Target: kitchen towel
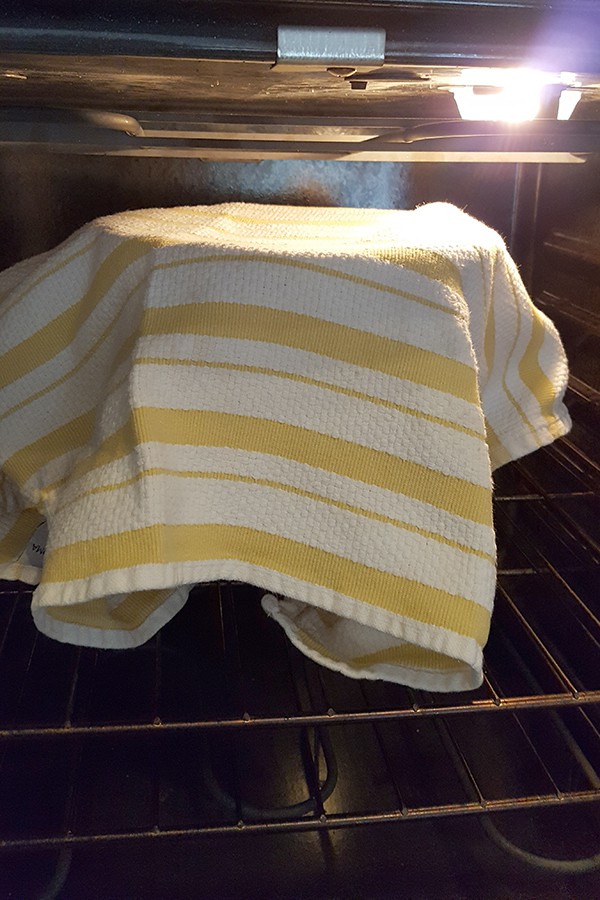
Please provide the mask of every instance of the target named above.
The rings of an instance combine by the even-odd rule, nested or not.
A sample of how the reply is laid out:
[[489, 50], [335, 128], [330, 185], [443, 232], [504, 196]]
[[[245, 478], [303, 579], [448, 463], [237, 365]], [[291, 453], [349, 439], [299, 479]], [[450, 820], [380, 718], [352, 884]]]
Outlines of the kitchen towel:
[[482, 653], [490, 625], [496, 576], [491, 470], [566, 433], [571, 423], [562, 401], [567, 379], [567, 362], [555, 327], [531, 302], [500, 235], [451, 205], [434, 203], [409, 212], [230, 204], [205, 207], [131, 211], [91, 222], [55, 250], [0, 275], [0, 576], [37, 583], [31, 608], [38, 628], [57, 640], [100, 647], [133, 647], [147, 640], [182, 607], [193, 584], [226, 579], [264, 587], [263, 606], [303, 652], [323, 664], [353, 677], [379, 678], [432, 690], [468, 690], [482, 683]]

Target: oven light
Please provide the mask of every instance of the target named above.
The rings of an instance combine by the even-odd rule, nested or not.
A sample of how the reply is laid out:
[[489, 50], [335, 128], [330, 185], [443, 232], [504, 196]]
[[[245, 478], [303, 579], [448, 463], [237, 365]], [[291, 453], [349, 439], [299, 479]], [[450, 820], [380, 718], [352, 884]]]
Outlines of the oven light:
[[459, 87], [452, 90], [461, 118], [468, 120], [478, 120], [520, 122], [534, 119], [539, 112], [541, 101], [541, 89], [537, 87], [514, 87], [496, 88]]
[[[461, 117], [468, 120], [480, 120], [518, 122], [533, 120], [539, 113], [544, 89], [550, 85], [563, 86], [567, 88], [577, 88], [581, 86], [576, 74], [564, 72], [557, 75], [531, 69], [472, 68], [462, 70], [458, 80], [459, 85], [451, 89]], [[569, 119], [582, 93], [576, 90], [561, 90], [558, 113], [558, 119]]]

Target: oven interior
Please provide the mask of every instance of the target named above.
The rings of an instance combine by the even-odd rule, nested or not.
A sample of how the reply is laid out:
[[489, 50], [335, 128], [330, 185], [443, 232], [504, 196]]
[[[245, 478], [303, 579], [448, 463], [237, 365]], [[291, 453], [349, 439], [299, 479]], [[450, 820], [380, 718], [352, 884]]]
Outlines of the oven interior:
[[[0, 17], [0, 210], [2, 267], [50, 248], [92, 218], [126, 209], [243, 200], [297, 204], [409, 208], [433, 200], [449, 200], [501, 232], [537, 305], [555, 321], [565, 344], [572, 374], [566, 400], [574, 425], [569, 436], [495, 473], [495, 520], [499, 559], [498, 589], [482, 688], [465, 694], [432, 694], [386, 683], [354, 681], [320, 667], [301, 655], [259, 608], [259, 590], [239, 583], [198, 586], [183, 611], [152, 640], [137, 650], [101, 651], [57, 644], [35, 631], [29, 611], [31, 587], [4, 581], [0, 586], [0, 894], [8, 898], [257, 897], [366, 898], [595, 897], [600, 868], [600, 374], [600, 157], [596, 45], [586, 3], [579, 4], [571, 42], [557, 38], [567, 5], [559, 3], [534, 60], [581, 73], [582, 98], [570, 122], [544, 121], [522, 128], [459, 122], [447, 88], [463, 64], [487, 65], [501, 44], [505, 62], [522, 57], [544, 3], [482, 4], [412, 3], [379, 3], [377, 24], [387, 31], [384, 62], [343, 67], [341, 58], [279, 62], [277, 20], [302, 29], [308, 21], [345, 26], [350, 7], [322, 3], [222, 5], [212, 17], [203, 4], [174, 3], [171, 18], [143, 3], [149, 27], [136, 26], [132, 3], [91, 16], [56, 2], [44, 10], [8, 3]], [[373, 4], [357, 4], [352, 26], [369, 30]], [[468, 16], [459, 37], [458, 6]]]

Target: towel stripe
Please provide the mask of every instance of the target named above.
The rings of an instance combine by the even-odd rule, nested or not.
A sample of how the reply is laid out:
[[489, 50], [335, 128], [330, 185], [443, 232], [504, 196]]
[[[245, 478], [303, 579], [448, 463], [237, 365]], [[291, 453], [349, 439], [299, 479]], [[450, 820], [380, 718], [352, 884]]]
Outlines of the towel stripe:
[[329, 646], [317, 641], [307, 632], [296, 625], [295, 628], [301, 638], [304, 645], [320, 656], [324, 656], [336, 663], [345, 663], [356, 669], [368, 670], [381, 665], [395, 665], [416, 670], [451, 671], [458, 671], [464, 668], [464, 663], [435, 651], [411, 644], [403, 644], [399, 646], [392, 646], [370, 653], [356, 656], [335, 654]]
[[4, 464], [5, 471], [21, 487], [35, 474], [51, 461], [85, 444], [91, 436], [95, 420], [95, 411], [91, 410], [62, 425], [27, 445], [9, 457]]
[[204, 336], [262, 341], [301, 349], [384, 373], [439, 390], [473, 403], [478, 401], [477, 378], [472, 366], [415, 346], [360, 330], [303, 314], [245, 304], [214, 302], [199, 302], [171, 307], [146, 309], [140, 331], [141, 335], [194, 334]]
[[[400, 248], [392, 243], [389, 235], [382, 235], [379, 245], [369, 246], [368, 241], [360, 235], [331, 236], [330, 234], [316, 235], [309, 236], [311, 243], [342, 241], [347, 248], [354, 244], [359, 246], [361, 255], [373, 258], [405, 268], [425, 277], [430, 281], [437, 281], [457, 293], [461, 294], [461, 283], [458, 268], [442, 255], [431, 250], [422, 248]], [[220, 227], [214, 220], [205, 223], [208, 230], [231, 237], [232, 233], [231, 229]], [[287, 244], [307, 241], [307, 236], [298, 236], [278, 235], [279, 239]], [[403, 292], [406, 298], [432, 306], [434, 302]], [[339, 271], [328, 269], [328, 274], [341, 275]], [[289, 258], [279, 258], [277, 262], [286, 264]], [[252, 241], [252, 236], [245, 233], [243, 238]], [[362, 284], [372, 287], [374, 283]], [[302, 268], [308, 268], [302, 263]], [[227, 220], [232, 218], [226, 215]]]
[[[59, 378], [48, 384], [33, 394], [28, 396], [10, 408], [0, 415], [0, 422], [14, 413], [22, 409], [66, 383], [75, 375], [83, 369], [108, 338], [114, 337], [114, 330], [119, 328], [119, 321], [125, 312], [129, 312], [125, 304], [102, 333], [76, 364]], [[133, 348], [138, 339], [137, 333], [132, 332], [114, 353], [111, 362], [111, 367], [113, 371], [126, 359], [130, 357]], [[142, 285], [146, 279], [144, 279], [126, 296], [126, 303], [129, 302]]]
[[85, 579], [108, 571], [125, 570], [131, 567], [155, 564], [158, 559], [168, 558], [171, 563], [230, 559], [282, 571], [289, 576], [334, 590], [372, 605], [421, 622], [447, 628], [484, 644], [489, 630], [489, 610], [471, 600], [343, 558], [329, 552], [274, 535], [239, 526], [221, 525], [157, 525], [80, 542], [54, 549], [45, 563], [43, 583], [47, 586], [62, 583], [64, 572], [69, 572], [71, 581]]
[[234, 473], [210, 471], [189, 471], [158, 467], [148, 469], [144, 472], [130, 478], [93, 488], [71, 497], [54, 511], [54, 515], [90, 496], [118, 491], [152, 477], [165, 476], [188, 479], [204, 479], [228, 481], [267, 487], [289, 493], [346, 511], [365, 518], [384, 523], [438, 542], [452, 548], [495, 564], [495, 556], [435, 532], [377, 512], [281, 482]]
[[452, 421], [403, 405], [369, 394], [317, 379], [289, 372], [259, 366], [200, 360], [158, 357], [139, 357], [134, 360], [136, 365], [143, 365], [186, 366], [240, 372], [248, 372], [287, 379], [300, 383], [329, 390], [342, 395], [369, 402], [381, 407], [394, 410], [413, 417], [452, 429], [485, 442], [485, 434]]
[[266, 264], [307, 271], [333, 279], [344, 281], [382, 293], [401, 298], [425, 307], [459, 318], [463, 318], [463, 313], [450, 303], [446, 304], [437, 302], [387, 284], [319, 264], [288, 257], [262, 254], [249, 250], [244, 253], [226, 253], [210, 255], [201, 255], [157, 264], [154, 270], [168, 270], [192, 264], [196, 265], [212, 263], [242, 262], [246, 264]]
[[[219, 227], [216, 223], [223, 220], [252, 226], [261, 225], [277, 229], [278, 237], [283, 240], [320, 241], [331, 242], [332, 238], [347, 243], [360, 242], [362, 251], [377, 258], [411, 270], [430, 280], [436, 280], [460, 294], [462, 290], [460, 274], [457, 266], [440, 253], [428, 248], [403, 247], [396, 244], [380, 248], [376, 243], [371, 251], [370, 245], [364, 243], [366, 235], [372, 236], [374, 227], [382, 225], [382, 233], [377, 233], [378, 243], [384, 243], [392, 238], [390, 229], [385, 230], [385, 222], [380, 215], [374, 215], [372, 219], [357, 218], [352, 222], [345, 217], [343, 223], [331, 218], [325, 223], [300, 221], [296, 210], [294, 217], [288, 221], [254, 217], [246, 217], [220, 211], [216, 217], [214, 210], [194, 209], [194, 219], [204, 219], [209, 228], [223, 234], [232, 234], [230, 230]], [[363, 233], [331, 236], [330, 227], [359, 228]], [[313, 228], [311, 235], [287, 235], [281, 231], [287, 227], [292, 227], [296, 232], [298, 227]], [[327, 232], [322, 235], [316, 234], [314, 228], [321, 228]], [[266, 235], [262, 231], [256, 239], [264, 241]], [[248, 233], [245, 229], [243, 237], [248, 238]]]
[[510, 453], [504, 446], [502, 442], [489, 423], [486, 420], [486, 426], [487, 440], [490, 452], [491, 469], [497, 468], [506, 463], [512, 458]]
[[504, 266], [507, 277], [509, 286], [512, 294], [513, 304], [517, 319], [517, 326], [515, 330], [514, 339], [506, 361], [502, 378], [502, 384], [506, 395], [538, 447], [542, 445], [536, 430], [521, 405], [508, 386], [507, 381], [508, 374], [511, 369], [511, 361], [518, 345], [522, 330], [522, 324], [523, 318], [520, 303], [520, 298], [517, 293], [510, 268], [505, 259]]
[[138, 592], [132, 592], [123, 597], [116, 606], [105, 598], [98, 598], [80, 603], [63, 606], [58, 605], [45, 608], [46, 613], [56, 620], [72, 625], [108, 630], [120, 630], [133, 631], [142, 625], [145, 620], [169, 598], [173, 592], [172, 588], [158, 590]]
[[483, 259], [480, 252], [479, 256], [482, 272], [482, 281], [484, 293], [484, 300], [486, 312], [486, 324], [484, 336], [484, 356], [486, 361], [487, 373], [488, 378], [493, 370], [494, 362], [494, 355], [496, 338], [495, 329], [495, 309], [493, 301], [493, 291], [495, 267], [497, 254], [493, 254], [490, 259], [491, 273], [489, 281], [486, 274]]
[[117, 247], [100, 263], [90, 286], [82, 298], [32, 335], [11, 348], [0, 359], [0, 366], [3, 372], [3, 385], [7, 386], [57, 356], [75, 340], [77, 333], [85, 320], [126, 269], [137, 260], [147, 254], [148, 249], [144, 242], [136, 240], [130, 240]]
[[85, 255], [101, 238], [102, 234], [96, 234], [93, 239], [86, 243], [75, 252], [60, 260], [57, 264], [46, 270], [40, 275], [20, 293], [15, 296], [12, 300], [8, 300], [8, 294], [0, 296], [0, 303], [4, 307], [0, 315], [0, 323], [4, 320], [5, 316], [40, 285], [54, 275], [63, 270], [73, 261]]
[[444, 509], [470, 520], [487, 525], [491, 524], [491, 498], [487, 488], [396, 457], [391, 454], [299, 427], [267, 420], [240, 416], [229, 413], [186, 411], [145, 407], [134, 412], [136, 434], [144, 442], [156, 441], [208, 446], [224, 446], [271, 454], [288, 458], [403, 494]]
[[519, 363], [518, 369], [521, 379], [538, 402], [542, 413], [549, 426], [555, 420], [554, 406], [557, 392], [555, 386], [542, 370], [539, 361], [539, 354], [546, 336], [546, 326], [537, 310], [532, 310], [532, 334], [526, 351]]
[[402, 268], [407, 268], [415, 272], [428, 280], [438, 281], [464, 300], [461, 275], [459, 268], [446, 257], [428, 248], [420, 248], [402, 247], [396, 245], [374, 250], [372, 254], [370, 248], [365, 248], [368, 256], [373, 255], [377, 258]]
[[[368, 447], [288, 424], [225, 413], [144, 407], [134, 410], [128, 422], [102, 442], [92, 455], [81, 460], [65, 478], [47, 487], [46, 493], [53, 493], [67, 478], [74, 481], [115, 460], [129, 454], [137, 444], [155, 442], [200, 446], [224, 446], [283, 457], [403, 494], [471, 521], [488, 526], [492, 523], [490, 492], [487, 488]], [[88, 413], [42, 438], [15, 454], [6, 465], [16, 483], [23, 484], [52, 459], [86, 443], [93, 426], [93, 413]]]
[[[277, 240], [311, 242], [339, 240], [347, 244], [359, 244], [361, 254], [411, 270], [430, 281], [437, 281], [462, 296], [462, 283], [458, 266], [441, 252], [426, 246], [402, 246], [398, 244], [397, 223], [392, 221], [395, 212], [379, 211], [371, 217], [357, 216], [353, 221], [347, 217], [348, 210], [344, 210], [344, 222], [337, 221], [335, 217], [329, 216], [326, 222], [302, 221], [301, 217], [311, 210], [294, 208], [293, 216], [290, 220], [246, 216], [225, 212], [221, 207], [216, 214], [214, 208], [197, 208], [177, 208], [173, 211], [177, 218], [175, 228], [179, 229], [185, 215], [194, 223], [199, 219], [212, 231], [235, 238], [234, 230], [220, 227], [217, 222], [225, 221], [253, 226], [267, 226], [275, 229]], [[363, 279], [355, 280], [356, 276], [326, 267], [284, 257], [277, 258], [270, 254], [261, 261], [276, 262], [281, 265], [296, 265], [301, 268], [336, 277], [348, 277], [361, 285], [394, 292], [398, 295], [457, 315], [456, 311], [423, 297], [418, 297], [385, 284]], [[160, 235], [148, 234], [144, 237], [155, 247], [181, 244], [180, 238], [172, 240], [164, 230]], [[149, 210], [127, 212], [128, 220], [140, 219], [147, 227]], [[331, 229], [338, 227], [360, 229], [358, 234], [332, 235]], [[268, 236], [262, 228], [254, 239], [263, 243]], [[253, 234], [244, 228], [240, 236], [246, 241], [253, 238]], [[298, 228], [310, 228], [311, 234], [298, 235]], [[229, 253], [226, 262], [249, 257], [235, 257]], [[325, 215], [330, 211], [325, 207], [319, 211]], [[202, 235], [194, 232], [194, 239], [198, 240]], [[191, 263], [201, 262], [201, 258], [193, 258]], [[161, 228], [166, 229], [166, 223], [161, 219]], [[294, 234], [284, 232], [286, 228], [293, 230]], [[372, 234], [379, 224], [382, 229]], [[317, 234], [318, 228], [326, 233]], [[251, 257], [257, 257], [254, 249]], [[278, 213], [285, 208], [279, 206]], [[177, 260], [174, 265], [182, 264]]]
[[[67, 454], [72, 458], [73, 454], [87, 445], [91, 438], [96, 420], [96, 411], [92, 409], [66, 422], [34, 441], [21, 447], [5, 460], [3, 466], [14, 482], [23, 489], [29, 480], [36, 475], [41, 475], [43, 468], [53, 461]], [[64, 477], [53, 483], [46, 484], [40, 494], [41, 499], [49, 495], [59, 486], [75, 475], [70, 461]], [[106, 385], [105, 400], [116, 394], [131, 375], [127, 370], [116, 383]], [[128, 344], [130, 349], [134, 339], [129, 337], [121, 348], [118, 355], [126, 354]], [[135, 445], [135, 435], [130, 433], [130, 448]], [[118, 365], [115, 360], [113, 375], [118, 374]], [[84, 466], [89, 461], [89, 455], [83, 461]], [[101, 445], [110, 440], [110, 436]]]
[[437, 533], [493, 556], [495, 552], [494, 534], [489, 526], [467, 521], [443, 509], [426, 506], [419, 500], [403, 495], [401, 507], [394, 492], [289, 458], [229, 447], [180, 445], [152, 442], [138, 445], [127, 454], [110, 462], [79, 479], [74, 479], [56, 496], [57, 510], [81, 494], [97, 487], [103, 487], [135, 477], [141, 471], [138, 462], [140, 455], [147, 460], [147, 467], [206, 473], [219, 472], [257, 479], [273, 480], [323, 496], [369, 510], [379, 515], [401, 519], [411, 525], [428, 528]]
[[[134, 410], [128, 422], [104, 441], [91, 457], [81, 460], [68, 477], [75, 480], [114, 460], [127, 455], [139, 444], [155, 442], [196, 446], [222, 446], [292, 459], [318, 469], [323, 469], [411, 497], [480, 524], [492, 525], [490, 492], [487, 488], [368, 447], [292, 425], [228, 413], [143, 407]], [[29, 475], [38, 468], [38, 462], [29, 466]], [[55, 440], [52, 448], [60, 446], [60, 440]]]

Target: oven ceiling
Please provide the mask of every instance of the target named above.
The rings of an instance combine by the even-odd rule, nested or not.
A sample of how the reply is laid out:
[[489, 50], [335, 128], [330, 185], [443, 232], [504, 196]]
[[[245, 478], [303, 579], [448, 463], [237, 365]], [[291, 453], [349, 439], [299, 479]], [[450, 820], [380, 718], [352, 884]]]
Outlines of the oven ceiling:
[[[142, 0], [91, 2], [4, 0], [0, 13], [0, 143], [44, 143], [54, 148], [88, 152], [178, 155], [244, 159], [277, 155], [331, 158], [332, 144], [337, 143], [336, 158], [354, 151], [361, 140], [414, 129], [414, 125], [455, 120], [458, 112], [449, 88], [456, 84], [465, 68], [528, 67], [555, 74], [572, 72], [581, 84], [582, 98], [570, 123], [550, 123], [535, 134], [523, 129], [498, 137], [498, 129], [472, 137], [437, 134], [418, 142], [371, 145], [368, 158], [413, 158], [417, 153], [499, 152], [560, 154], [568, 149], [583, 155], [600, 148], [596, 121], [600, 121], [600, 10], [596, 0], [529, 0], [461, 2], [454, 0], [386, 0], [355, 2], [204, 2], [173, 0], [167, 4]], [[307, 30], [345, 27], [367, 35], [378, 29], [385, 32], [384, 54], [353, 70], [344, 58], [321, 61], [307, 58], [292, 66], [282, 58], [280, 26]], [[89, 112], [130, 115], [135, 123], [129, 130], [117, 116], [101, 125]], [[267, 148], [271, 138], [280, 146]]]

